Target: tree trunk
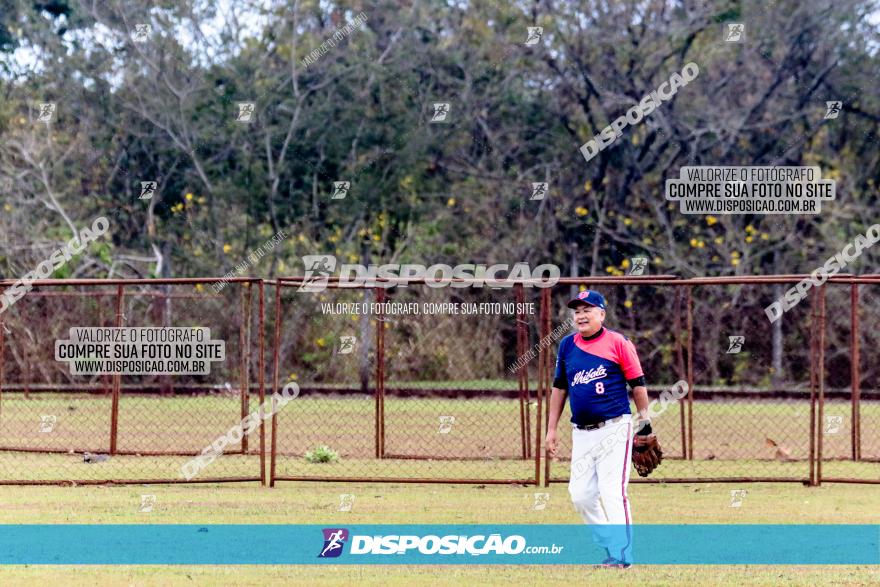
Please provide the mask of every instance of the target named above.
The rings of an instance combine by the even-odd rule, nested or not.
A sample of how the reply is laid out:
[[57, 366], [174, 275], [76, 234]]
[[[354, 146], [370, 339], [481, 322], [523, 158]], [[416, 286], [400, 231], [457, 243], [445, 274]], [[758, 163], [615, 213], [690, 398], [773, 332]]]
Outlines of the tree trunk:
[[[784, 379], [782, 362], [783, 356], [783, 342], [782, 321], [781, 319], [771, 323], [771, 338], [772, 350], [771, 363], [772, 369], [771, 384], [774, 389], [778, 389]], [[772, 285], [773, 299], [779, 299], [783, 294], [783, 287], [781, 283]]]
[[[360, 315], [358, 349], [359, 347], [359, 368], [360, 388], [363, 393], [369, 393], [371, 367], [370, 356], [370, 351], [374, 344], [375, 332], [371, 332], [370, 323], [371, 317], [369, 312], [365, 312]], [[364, 245], [362, 251], [362, 260], [364, 265], [369, 265], [370, 261], [370, 256], [369, 245]], [[364, 301], [369, 305], [374, 299], [374, 291], [368, 288], [364, 290]], [[376, 328], [384, 328], [384, 323], [376, 321]]]

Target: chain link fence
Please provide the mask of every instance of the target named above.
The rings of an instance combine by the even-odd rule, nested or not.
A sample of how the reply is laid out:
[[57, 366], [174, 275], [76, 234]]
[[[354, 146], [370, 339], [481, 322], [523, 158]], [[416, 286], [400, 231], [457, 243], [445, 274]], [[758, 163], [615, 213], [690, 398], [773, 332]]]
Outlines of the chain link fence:
[[[875, 482], [880, 478], [876, 444], [860, 435], [862, 425], [878, 418], [876, 389], [859, 389], [868, 378], [859, 365], [859, 348], [876, 349], [875, 333], [858, 327], [858, 315], [872, 315], [876, 310], [867, 296], [860, 300], [850, 277], [813, 289], [809, 295], [772, 324], [763, 310], [801, 280], [802, 276], [772, 276], [764, 278], [718, 279], [644, 282], [625, 286], [612, 279], [564, 280], [576, 285], [593, 287], [606, 295], [609, 307], [607, 326], [630, 336], [639, 351], [652, 397], [670, 386], [672, 372], [689, 383], [691, 393], [652, 422], [664, 448], [664, 463], [647, 479], [633, 479], [637, 482], [726, 481], [794, 481], [816, 484], [826, 481]], [[547, 482], [568, 480], [570, 445], [565, 443], [557, 462], [547, 459]], [[631, 316], [645, 297], [670, 310], [664, 314], [655, 304], [645, 327]], [[570, 291], [562, 295], [554, 291], [550, 304], [554, 323], [563, 319]], [[651, 324], [672, 328], [672, 337], [658, 336]], [[863, 291], [877, 285], [876, 279], [866, 279]], [[570, 434], [559, 435], [570, 443]], [[857, 329], [852, 329], [854, 311]], [[871, 365], [862, 356], [861, 365]]]
[[[537, 304], [528, 288], [435, 288], [419, 282], [379, 288], [344, 288], [331, 284], [320, 292], [300, 291], [300, 281], [280, 282], [278, 289], [280, 325], [277, 333], [280, 386], [286, 373], [306, 373], [296, 405], [275, 417], [273, 480], [336, 479], [471, 482], [535, 482], [534, 432], [536, 428], [534, 382], [529, 385], [527, 365], [519, 370], [512, 367], [523, 353], [529, 327], [536, 317]], [[320, 357], [317, 365], [310, 365], [311, 357]], [[316, 451], [329, 454], [324, 458], [315, 457]]]
[[[686, 380], [683, 347], [685, 304], [683, 288], [642, 279], [624, 284], [615, 284], [613, 279], [607, 286], [596, 285], [593, 281], [570, 282], [554, 287], [547, 299], [550, 323], [544, 330], [552, 332], [571, 319], [572, 311], [566, 305], [578, 292], [588, 288], [598, 291], [606, 298], [606, 316], [605, 327], [627, 336], [636, 347], [648, 386], [650, 398], [656, 398], [660, 391], [671, 388], [678, 380]], [[681, 475], [687, 448], [684, 421], [686, 403], [674, 402], [652, 420], [652, 427], [660, 439], [664, 454], [664, 464], [651, 475], [656, 479]], [[560, 447], [555, 459], [547, 458], [545, 462], [545, 478], [551, 482], [567, 482], [569, 478], [571, 453], [571, 413], [567, 401], [558, 426]], [[549, 364], [551, 386], [554, 375], [556, 354], [559, 344], [557, 339], [550, 349]], [[571, 327], [562, 334], [567, 335], [575, 330]], [[549, 399], [549, 385], [546, 393]]]
[[[664, 449], [664, 462], [649, 479], [633, 478], [637, 482], [725, 481], [876, 482], [880, 479], [880, 442], [863, 432], [880, 425], [880, 397], [875, 382], [879, 277], [835, 277], [771, 324], [763, 309], [801, 279], [797, 276], [680, 280], [668, 276], [567, 279], [553, 287], [433, 287], [417, 282], [350, 287], [331, 280], [318, 291], [299, 291], [303, 279], [235, 280], [214, 291], [216, 280], [60, 281], [38, 282], [32, 291], [0, 314], [0, 483], [180, 482], [182, 466], [258, 408], [269, 393], [296, 382], [300, 393], [251, 434], [233, 443], [193, 481], [252, 481], [313, 480], [540, 484], [568, 481], [570, 445], [567, 407], [560, 424], [561, 455], [554, 461], [545, 456], [546, 411], [558, 341], [573, 330], [565, 303], [583, 287], [600, 290], [609, 302], [606, 326], [630, 337], [637, 347], [652, 399], [683, 379], [692, 391], [652, 420]], [[78, 326], [132, 326], [209, 327], [212, 338], [225, 340], [226, 357], [205, 376], [71, 375], [66, 363], [55, 361], [53, 344]]]
[[878, 372], [878, 349], [880, 335], [874, 327], [880, 310], [880, 281], [873, 279], [850, 279], [848, 283], [833, 283], [826, 286], [825, 313], [825, 386], [817, 430], [821, 449], [818, 475], [821, 480], [831, 481], [880, 483], [880, 439], [870, 432], [880, 427], [880, 390], [876, 384]]
[[[181, 467], [240, 421], [252, 409], [259, 405], [260, 387], [250, 381], [258, 369], [261, 338], [258, 312], [259, 282], [232, 282], [216, 293], [207, 279], [190, 282], [151, 280], [147, 282], [39, 285], [0, 315], [3, 331], [0, 357], [0, 479], [9, 482], [182, 482]], [[69, 339], [71, 327], [209, 327], [211, 338], [225, 342], [225, 360], [211, 362], [209, 375], [72, 375], [68, 362], [55, 361], [55, 341]], [[263, 454], [256, 435], [233, 444], [194, 480], [260, 480]]]

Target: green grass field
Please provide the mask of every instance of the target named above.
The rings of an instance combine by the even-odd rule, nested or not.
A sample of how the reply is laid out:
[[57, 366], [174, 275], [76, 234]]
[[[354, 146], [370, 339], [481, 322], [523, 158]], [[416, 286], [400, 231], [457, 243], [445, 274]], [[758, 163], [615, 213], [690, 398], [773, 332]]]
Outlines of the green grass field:
[[[364, 523], [579, 523], [562, 482], [548, 488], [521, 485], [282, 482], [270, 489], [257, 483], [51, 487], [0, 486], [0, 523], [196, 523], [317, 523], [330, 525]], [[374, 402], [362, 397], [303, 397], [286, 407], [278, 416], [278, 475], [404, 477], [534, 478], [534, 462], [515, 459], [521, 450], [518, 401], [498, 399], [387, 398], [386, 403], [386, 453], [398, 456], [428, 455], [432, 460], [374, 459]], [[127, 585], [353, 585], [567, 584], [590, 580], [609, 584], [678, 585], [685, 583], [728, 585], [865, 585], [880, 582], [878, 567], [745, 567], [638, 566], [623, 572], [571, 566], [373, 567], [188, 566], [15, 567], [0, 568], [0, 584]], [[807, 476], [809, 410], [805, 402], [751, 400], [694, 403], [694, 461], [680, 461], [680, 414], [676, 405], [654, 421], [668, 456], [653, 477]], [[795, 483], [632, 484], [629, 491], [636, 523], [880, 523], [880, 485], [827, 484], [811, 489]], [[120, 406], [119, 447], [130, 451], [198, 451], [238, 421], [240, 408], [236, 396], [157, 397], [123, 396]], [[6, 393], [0, 414], [0, 442], [3, 446], [102, 451], [109, 441], [109, 398], [54, 394], [31, 400]], [[81, 453], [36, 453], [0, 450], [0, 477], [7, 479], [176, 479], [186, 455], [118, 456], [98, 464], [83, 463]], [[825, 475], [880, 479], [880, 463], [836, 460], [848, 454], [850, 434], [846, 417], [840, 429], [825, 436]], [[259, 455], [225, 454], [205, 472], [205, 476], [259, 476]], [[341, 461], [330, 464], [308, 464], [301, 455], [317, 444], [327, 444], [341, 452]], [[880, 441], [865, 434], [863, 456], [880, 457]], [[880, 405], [866, 402], [862, 409], [863, 425], [880, 417]], [[742, 508], [729, 508], [731, 489], [747, 490]], [[340, 494], [356, 495], [352, 512], [338, 512]], [[828, 402], [825, 415], [847, 415], [848, 403]], [[548, 508], [534, 511], [534, 492], [550, 492]], [[565, 460], [551, 464], [552, 477], [566, 479], [568, 464]], [[41, 414], [58, 416], [51, 432], [40, 432]], [[156, 496], [153, 512], [140, 512], [142, 495]], [[438, 430], [439, 416], [455, 416], [454, 424], [445, 433]], [[260, 445], [256, 434], [249, 439], [251, 452]], [[447, 460], [459, 454], [472, 460]]]
[[[271, 490], [252, 483], [184, 486], [64, 487], [0, 487], [0, 523], [76, 523], [80, 524], [121, 523], [306, 523], [311, 524], [406, 523], [578, 523], [564, 485], [552, 485], [546, 510], [532, 510], [535, 488], [516, 486], [300, 483], [287, 482]], [[362, 567], [248, 566], [93, 566], [85, 567], [15, 566], [0, 569], [0, 584], [7, 585], [281, 585], [446, 585], [557, 584], [594, 581], [615, 585], [677, 585], [688, 583], [707, 585], [868, 585], [880, 581], [880, 568], [863, 566], [790, 567], [764, 566], [643, 566], [621, 571], [572, 566]], [[797, 484], [685, 484], [679, 485], [632, 485], [629, 491], [636, 523], [880, 523], [880, 486], [830, 484], [810, 489]], [[740, 508], [730, 508], [730, 489], [748, 490]], [[351, 512], [338, 512], [340, 493], [356, 496]], [[140, 512], [142, 494], [156, 495], [152, 513]]]
[[[534, 479], [534, 460], [523, 460], [518, 400], [491, 398], [452, 399], [388, 397], [385, 402], [385, 459], [375, 459], [375, 402], [366, 396], [320, 396], [313, 394], [300, 397], [277, 414], [277, 475], [370, 478]], [[118, 450], [144, 454], [174, 451], [178, 455], [118, 456], [101, 464], [83, 464], [80, 452], [108, 452], [111, 398], [78, 394], [40, 394], [26, 400], [21, 393], [4, 393], [0, 410], [0, 448], [54, 449], [54, 454], [0, 450], [0, 480], [179, 479], [182, 464], [240, 421], [241, 404], [236, 394], [166, 397], [123, 394], [120, 402]], [[653, 420], [667, 459], [656, 473], [657, 478], [771, 477], [808, 478], [809, 406], [805, 401], [744, 400], [695, 402], [693, 419], [694, 461], [683, 461], [678, 403]], [[841, 416], [839, 428], [823, 437], [823, 473], [833, 477], [880, 478], [880, 462], [855, 463], [844, 460], [850, 453], [849, 403], [826, 402], [825, 416]], [[236, 455], [241, 445], [234, 445], [205, 472], [211, 477], [259, 477], [258, 434], [249, 438], [249, 455]], [[307, 463], [301, 455], [322, 443], [337, 450], [343, 458], [337, 463], [317, 465]], [[880, 423], [880, 402], [862, 402], [862, 431]], [[561, 462], [551, 464], [551, 478], [564, 479], [567, 475], [568, 434], [562, 433]], [[880, 459], [880, 438], [863, 432], [862, 455], [868, 459]], [[534, 451], [536, 410], [531, 406], [529, 450]], [[41, 432], [41, 416], [55, 416], [51, 432]], [[452, 417], [454, 423], [441, 432], [440, 419]], [[259, 401], [252, 397], [249, 409], [256, 410]], [[267, 424], [266, 438], [269, 442], [271, 429]]]

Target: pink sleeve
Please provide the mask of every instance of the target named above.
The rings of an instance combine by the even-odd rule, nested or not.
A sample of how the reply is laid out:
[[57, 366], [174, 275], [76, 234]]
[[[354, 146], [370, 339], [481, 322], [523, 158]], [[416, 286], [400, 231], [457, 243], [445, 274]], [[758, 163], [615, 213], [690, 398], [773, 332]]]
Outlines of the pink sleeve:
[[626, 379], [629, 380], [642, 376], [644, 374], [634, 345], [630, 340], [625, 339], [621, 339], [619, 350], [619, 363]]

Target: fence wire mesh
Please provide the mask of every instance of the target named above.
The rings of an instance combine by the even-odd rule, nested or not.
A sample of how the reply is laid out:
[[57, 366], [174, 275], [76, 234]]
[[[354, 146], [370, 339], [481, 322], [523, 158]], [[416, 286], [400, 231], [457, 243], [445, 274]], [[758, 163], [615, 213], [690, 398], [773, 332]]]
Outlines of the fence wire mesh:
[[[301, 388], [297, 400], [282, 407], [264, 429], [232, 444], [194, 480], [347, 480], [530, 483], [568, 480], [570, 447], [567, 407], [560, 424], [562, 447], [557, 461], [544, 458], [548, 390], [540, 396], [538, 381], [552, 372], [559, 341], [573, 330], [565, 304], [580, 284], [558, 284], [545, 295], [536, 287], [429, 287], [422, 282], [392, 287], [330, 287], [318, 292], [299, 292], [297, 280], [230, 282], [217, 293], [207, 284], [159, 282], [122, 284], [122, 298], [116, 283], [39, 285], [0, 315], [0, 483], [182, 481], [181, 466], [261, 406], [260, 377], [265, 377], [267, 396], [293, 381]], [[866, 432], [880, 425], [880, 393], [876, 387], [878, 334], [872, 327], [880, 310], [879, 278], [830, 282], [771, 324], [763, 309], [796, 283], [706, 283], [690, 280], [593, 284], [608, 300], [607, 326], [630, 337], [637, 346], [652, 398], [693, 374], [692, 394], [653, 418], [666, 457], [650, 481], [714, 480], [877, 481], [880, 477], [880, 442]], [[54, 361], [54, 340], [67, 338], [71, 326], [131, 326], [209, 327], [212, 337], [226, 342], [226, 358], [204, 376], [71, 375], [66, 363]], [[545, 372], [539, 366], [539, 349], [545, 348]]]
[[[420, 283], [401, 287], [353, 289], [331, 287], [321, 292], [298, 292], [296, 284], [283, 288], [279, 373], [298, 372], [309, 373], [296, 404], [276, 417], [277, 434], [275, 479], [323, 478], [465, 480], [534, 482], [534, 394], [520, 387], [518, 372], [512, 368], [525, 341], [526, 332], [537, 311], [537, 303], [512, 289], [432, 288]], [[337, 454], [326, 462], [305, 455], [323, 444]], [[323, 353], [319, 370], [308, 366], [309, 356]], [[304, 325], [294, 333], [286, 326], [292, 323]], [[354, 341], [352, 349], [345, 341]]]
[[880, 440], [873, 432], [880, 424], [880, 391], [876, 384], [878, 373], [878, 347], [880, 336], [875, 328], [880, 310], [880, 284], [875, 283], [832, 284], [826, 285], [825, 376], [826, 385], [821, 419], [818, 423], [817, 432], [821, 434], [821, 452], [820, 471], [822, 479], [880, 480]]
[[782, 478], [806, 481], [810, 475], [810, 327], [812, 323], [809, 300], [805, 300], [784, 314], [781, 319], [771, 324], [763, 310], [773, 300], [778, 287], [763, 285], [715, 285], [694, 287], [692, 291], [693, 363], [693, 417], [688, 419], [690, 448], [687, 461], [670, 468], [669, 475], [694, 478], [744, 478], [751, 479]]
[[[149, 480], [171, 482], [182, 481], [181, 466], [242, 420], [249, 401], [245, 388], [258, 396], [258, 390], [246, 384], [245, 369], [252, 363], [259, 338], [242, 334], [260, 331], [253, 323], [254, 314], [250, 284], [230, 283], [219, 293], [211, 292], [208, 284], [155, 284], [120, 287], [40, 286], [9, 308], [2, 316], [4, 331], [0, 404], [0, 478], [8, 482], [67, 481], [85, 482]], [[54, 361], [55, 340], [68, 339], [72, 327], [108, 327], [118, 325], [129, 327], [210, 327], [211, 338], [225, 340], [226, 360], [211, 363], [210, 375], [72, 375], [67, 363]], [[196, 479], [260, 479], [259, 446], [244, 455], [242, 442], [227, 446], [224, 453]]]
[[[572, 313], [566, 306], [567, 302], [588, 286], [605, 295], [607, 308], [605, 327], [625, 335], [635, 344], [647, 380], [650, 398], [656, 398], [659, 391], [672, 388], [677, 381], [686, 378], [682, 356], [677, 353], [675, 324], [677, 304], [681, 313], [680, 319], [683, 326], [685, 306], [677, 287], [662, 285], [640, 285], [593, 286], [588, 283], [554, 286], [550, 299], [551, 333], [570, 321]], [[652, 419], [652, 427], [660, 439], [664, 454], [664, 464], [653, 473], [661, 478], [665, 475], [676, 475], [667, 464], [681, 462], [685, 448], [682, 435], [681, 404], [676, 402], [668, 406], [662, 414]], [[568, 481], [571, 455], [571, 413], [567, 402], [558, 426], [560, 446], [556, 459], [547, 459], [546, 478], [552, 481]], [[559, 340], [575, 331], [573, 327], [564, 329], [550, 347], [549, 366], [551, 385]]]
[[[369, 470], [376, 456], [376, 414], [375, 390], [376, 350], [376, 318], [365, 313], [349, 311], [355, 304], [370, 304], [375, 296], [372, 290], [330, 288], [320, 292], [299, 291], [299, 285], [271, 287], [272, 301], [267, 319], [267, 333], [275, 333], [278, 389], [289, 381], [300, 386], [300, 397], [276, 414], [273, 420], [273, 479], [314, 477], [357, 478]], [[311, 463], [305, 455], [315, 454]]]

